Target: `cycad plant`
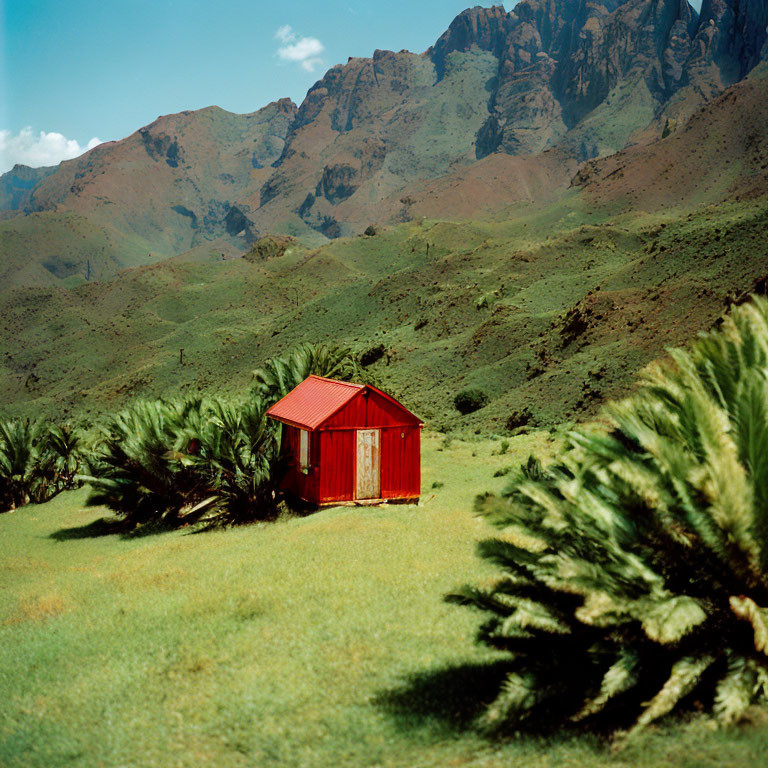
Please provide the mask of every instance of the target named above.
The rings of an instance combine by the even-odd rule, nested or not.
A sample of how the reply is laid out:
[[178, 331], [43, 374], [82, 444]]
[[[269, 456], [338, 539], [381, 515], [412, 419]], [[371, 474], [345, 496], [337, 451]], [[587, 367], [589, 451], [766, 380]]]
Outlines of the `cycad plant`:
[[45, 425], [40, 437], [39, 458], [39, 471], [46, 487], [44, 500], [61, 491], [74, 488], [80, 481], [79, 475], [86, 457], [86, 444], [82, 430], [70, 423]]
[[635, 395], [608, 408], [612, 429], [573, 432], [561, 458], [543, 473], [535, 461], [522, 470], [502, 497], [486, 496], [478, 500], [479, 509], [502, 533], [480, 545], [480, 555], [502, 568], [501, 576], [486, 588], [466, 587], [447, 598], [489, 613], [478, 635], [483, 642], [511, 654], [510, 668], [498, 697], [484, 715], [482, 725], [491, 729], [549, 726], [584, 721], [619, 729], [622, 739], [688, 701], [707, 705], [722, 724], [734, 723], [752, 703], [768, 699], [768, 302], [758, 299], [735, 309], [719, 331], [703, 336], [686, 351], [674, 350], [669, 360], [649, 371]]
[[41, 429], [39, 422], [18, 418], [0, 420], [0, 511], [11, 510], [30, 502], [38, 489], [39, 481], [39, 441]]
[[252, 398], [245, 402], [233, 402], [209, 397], [205, 399], [140, 401], [117, 415], [104, 425], [88, 481], [92, 488], [89, 505], [106, 505], [133, 526], [151, 522], [172, 525], [196, 521], [204, 513], [211, 522], [231, 523], [272, 517], [277, 506], [274, 481], [277, 454], [274, 428], [265, 417], [266, 406], [259, 398]]
[[14, 509], [30, 502], [41, 503], [51, 498], [58, 492], [74, 487], [82, 458], [82, 439], [79, 430], [70, 425], [56, 425], [26, 418], [0, 419], [0, 511]]
[[88, 500], [89, 505], [106, 505], [132, 525], [161, 520], [172, 521], [179, 516], [182, 510], [200, 499], [207, 489], [205, 481], [191, 468], [187, 466], [173, 454], [178, 434], [190, 420], [200, 417], [201, 404], [199, 400], [155, 400], [139, 401], [112, 417], [100, 427], [100, 434], [91, 463], [91, 475], [84, 478], [90, 483], [92, 490]]
[[206, 403], [197, 422], [190, 420], [185, 428], [177, 433], [176, 447], [180, 461], [205, 480], [211, 495], [197, 506], [218, 517], [220, 522], [233, 523], [273, 517], [277, 508], [275, 479], [276, 475], [277, 448], [275, 427], [265, 418], [266, 403], [257, 396], [243, 402], [231, 402], [213, 399]]
[[363, 370], [353, 352], [348, 348], [334, 346], [323, 343], [315, 344], [304, 343], [282, 356], [270, 359], [260, 368], [253, 372], [253, 390], [255, 394], [271, 404], [287, 394], [310, 375], [315, 375], [343, 380], [362, 379]]

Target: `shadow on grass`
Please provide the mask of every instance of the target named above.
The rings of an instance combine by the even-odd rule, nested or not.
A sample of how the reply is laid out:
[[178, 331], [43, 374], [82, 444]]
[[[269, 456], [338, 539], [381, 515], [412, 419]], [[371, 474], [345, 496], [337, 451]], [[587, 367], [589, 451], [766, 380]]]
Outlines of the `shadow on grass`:
[[178, 529], [178, 526], [163, 522], [145, 524], [134, 528], [121, 519], [99, 518], [86, 525], [60, 529], [50, 534], [50, 538], [59, 541], [65, 541], [113, 536], [118, 536], [124, 539], [129, 539], [169, 532]]
[[399, 730], [406, 731], [427, 728], [456, 733], [471, 729], [475, 720], [497, 696], [502, 682], [511, 666], [509, 660], [482, 664], [465, 664], [410, 675], [403, 685], [378, 694], [373, 703], [390, 716]]
[[182, 530], [188, 535], [203, 533], [224, 528], [246, 525], [261, 525], [308, 516], [318, 511], [318, 506], [292, 500], [291, 504], [280, 504], [274, 514], [262, 519], [247, 519], [239, 522], [223, 521], [216, 519], [206, 522], [199, 520], [204, 514], [204, 510], [200, 510], [196, 515], [187, 515], [183, 517], [168, 516], [162, 519], [135, 525], [118, 518], [100, 518], [82, 526], [61, 529], [50, 534], [50, 538], [59, 541], [64, 541], [116, 535], [124, 539], [131, 539]]
[[63, 541], [92, 538], [96, 538], [105, 536], [123, 534], [127, 531], [122, 521], [105, 518], [99, 518], [86, 525], [60, 529], [50, 534], [50, 538], [59, 541]]
[[498, 746], [515, 741], [521, 760], [528, 755], [536, 758], [537, 765], [542, 753], [552, 750], [580, 750], [588, 760], [602, 760], [609, 745], [606, 735], [580, 727], [556, 726], [557, 719], [544, 728], [531, 727], [513, 732], [483, 730], [477, 725], [477, 721], [499, 694], [503, 681], [514, 666], [511, 660], [502, 660], [494, 662], [473, 664], [469, 663], [410, 675], [400, 687], [380, 692], [372, 702], [391, 718], [397, 730], [404, 734], [414, 734], [418, 731], [428, 732], [428, 739], [457, 738], [470, 732]]

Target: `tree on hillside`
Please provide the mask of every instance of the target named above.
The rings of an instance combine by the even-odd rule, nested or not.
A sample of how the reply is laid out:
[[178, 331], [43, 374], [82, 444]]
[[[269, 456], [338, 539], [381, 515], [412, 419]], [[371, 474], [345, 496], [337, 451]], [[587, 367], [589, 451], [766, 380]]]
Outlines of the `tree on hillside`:
[[324, 343], [315, 344], [303, 343], [291, 351], [281, 356], [270, 359], [253, 373], [253, 392], [272, 404], [287, 394], [310, 375], [315, 375], [343, 380], [361, 380], [365, 374], [355, 355], [349, 348], [332, 346]]
[[490, 588], [464, 587], [447, 599], [478, 608], [489, 616], [479, 631], [480, 641], [511, 654], [511, 665], [497, 697], [481, 721], [490, 730], [586, 721], [630, 728], [622, 736], [631, 735], [683, 703], [696, 699], [711, 707], [720, 723], [734, 723], [752, 703], [768, 699], [768, 301], [758, 299], [734, 310], [719, 332], [710, 333], [647, 373], [637, 394], [608, 408], [612, 429], [571, 432], [568, 447], [554, 465], [544, 470], [529, 462], [501, 497], [489, 495], [478, 500], [479, 509], [502, 533], [480, 545], [480, 554], [503, 570]]

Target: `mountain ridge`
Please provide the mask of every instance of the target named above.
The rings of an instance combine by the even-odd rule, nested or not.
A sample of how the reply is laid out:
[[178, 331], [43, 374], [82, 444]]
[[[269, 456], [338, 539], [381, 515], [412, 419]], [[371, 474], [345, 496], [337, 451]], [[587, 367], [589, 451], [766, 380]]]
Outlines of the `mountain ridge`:
[[[0, 397], [10, 412], [79, 415], [113, 409], [137, 397], [215, 391], [247, 386], [250, 372], [258, 363], [303, 341], [333, 340], [362, 352], [385, 349], [373, 368], [387, 389], [407, 398], [434, 427], [508, 431], [526, 423], [544, 425], [593, 415], [603, 398], [623, 395], [638, 369], [658, 356], [667, 344], [680, 344], [714, 323], [728, 305], [768, 286], [765, 236], [768, 214], [768, 66], [761, 64], [743, 79], [703, 105], [661, 139], [580, 164], [557, 148], [532, 157], [496, 153], [432, 179], [413, 182], [384, 215], [399, 222], [363, 236], [337, 238], [316, 247], [254, 248], [246, 259], [236, 258], [243, 235], [205, 240], [188, 252], [144, 266], [137, 250], [134, 266], [107, 280], [92, 255], [113, 258], [119, 233], [95, 226], [86, 216], [70, 211], [43, 211], [5, 221], [3, 233], [44, 253], [46, 240], [55, 239], [58, 259], [27, 263], [27, 286], [4, 271], [0, 293]], [[452, 396], [463, 387], [483, 387], [490, 402], [475, 414], [460, 417], [452, 407]], [[337, 203], [339, 211], [354, 202], [351, 196]]]
[[[422, 53], [381, 51], [331, 67], [310, 89], [300, 106], [285, 98], [249, 114], [237, 115], [212, 107], [163, 116], [120, 141], [109, 142], [53, 169], [15, 168], [0, 179], [0, 206], [5, 222], [23, 214], [49, 212], [48, 227], [55, 242], [55, 216], [69, 212], [85, 217], [91, 226], [109, 231], [114, 253], [97, 271], [102, 275], [140, 262], [150, 263], [208, 243], [226, 253], [244, 249], [260, 234], [271, 232], [300, 236], [309, 246], [362, 231], [371, 223], [381, 225], [404, 220], [429, 204], [433, 186], [449, 194], [451, 178], [464, 176], [480, 161], [479, 174], [499, 155], [524, 158], [517, 162], [497, 161], [510, 186], [526, 187], [533, 176], [549, 181], [534, 194], [548, 196], [566, 187], [576, 163], [613, 154], [632, 144], [648, 144], [684, 121], [703, 103], [747, 75], [768, 52], [768, 5], [762, 0], [705, 0], [699, 15], [686, 0], [523, 0], [507, 13], [502, 6], [476, 6], [460, 13], [432, 46]], [[477, 211], [495, 208], [491, 192], [474, 189]], [[472, 216], [468, 202], [447, 200], [447, 208]], [[29, 251], [13, 253], [18, 261], [39, 257]], [[538, 161], [546, 172], [532, 172]], [[560, 177], [553, 170], [560, 159]]]

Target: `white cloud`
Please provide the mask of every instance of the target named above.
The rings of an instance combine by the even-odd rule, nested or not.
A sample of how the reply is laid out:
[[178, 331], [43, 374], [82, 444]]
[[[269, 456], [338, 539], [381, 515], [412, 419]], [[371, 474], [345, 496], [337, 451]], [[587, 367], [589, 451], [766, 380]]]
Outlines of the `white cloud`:
[[62, 161], [74, 158], [102, 143], [100, 139], [94, 137], [85, 146], [81, 146], [77, 140], [67, 138], [60, 133], [40, 131], [37, 135], [30, 127], [25, 127], [15, 136], [10, 130], [0, 130], [0, 174], [8, 171], [17, 163], [35, 167], [56, 165]]
[[283, 25], [275, 32], [275, 38], [282, 43], [277, 52], [278, 57], [284, 61], [298, 63], [306, 71], [311, 72], [322, 63], [321, 55], [325, 49], [320, 40], [314, 37], [297, 35], [290, 25]]
[[275, 34], [275, 39], [277, 39], [284, 43], [289, 43], [293, 41], [296, 37], [292, 30], [292, 27], [289, 25], [284, 25], [279, 27]]

